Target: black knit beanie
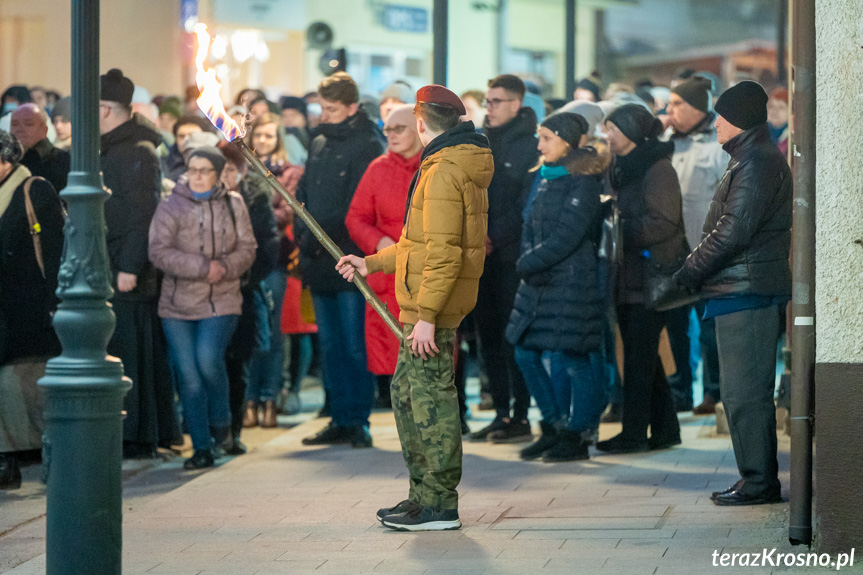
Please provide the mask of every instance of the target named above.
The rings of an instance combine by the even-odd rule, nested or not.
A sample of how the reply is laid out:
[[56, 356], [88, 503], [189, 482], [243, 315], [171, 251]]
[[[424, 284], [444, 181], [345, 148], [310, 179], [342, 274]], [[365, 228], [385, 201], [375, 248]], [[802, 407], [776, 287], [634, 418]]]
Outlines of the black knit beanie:
[[600, 91], [600, 87], [598, 83], [594, 77], [588, 77], [581, 80], [577, 83], [576, 88], [584, 89], [593, 93], [596, 102], [599, 102], [601, 99]]
[[293, 96], [286, 96], [281, 99], [281, 110], [292, 109], [299, 111], [303, 116], [307, 116], [307, 105], [305, 101], [301, 98]]
[[712, 87], [712, 82], [708, 79], [697, 76], [676, 86], [671, 91], [679, 96], [694, 108], [704, 113], [710, 112], [712, 107], [712, 99], [711, 95]]
[[226, 157], [219, 149], [213, 146], [203, 146], [194, 149], [188, 158], [187, 162], [196, 157], [200, 157], [210, 161], [213, 166], [220, 175], [226, 162]]
[[650, 138], [658, 137], [663, 131], [663, 126], [660, 120], [654, 117], [645, 107], [638, 104], [626, 104], [613, 111], [605, 121], [612, 123], [631, 141], [637, 146]]
[[752, 81], [743, 81], [728, 89], [720, 96], [715, 105], [715, 111], [727, 121], [744, 131], [767, 122], [767, 109], [768, 95], [761, 85]]
[[547, 117], [540, 125], [546, 128], [566, 142], [573, 148], [578, 148], [582, 136], [588, 132], [589, 125], [586, 119], [582, 116], [578, 114], [569, 112], [557, 112]]
[[101, 90], [100, 93], [100, 99], [106, 101], [116, 102], [128, 107], [131, 103], [134, 90], [134, 84], [130, 79], [124, 76], [121, 70], [115, 68], [108, 71], [108, 73], [100, 77]]

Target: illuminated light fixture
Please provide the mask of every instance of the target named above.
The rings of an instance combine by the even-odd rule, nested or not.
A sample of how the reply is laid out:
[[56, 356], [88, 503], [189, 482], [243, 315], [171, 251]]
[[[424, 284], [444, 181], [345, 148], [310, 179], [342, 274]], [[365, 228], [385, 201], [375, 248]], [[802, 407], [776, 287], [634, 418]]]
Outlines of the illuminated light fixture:
[[257, 31], [249, 30], [237, 30], [231, 36], [231, 47], [234, 60], [240, 63], [244, 62], [255, 56], [259, 44]]
[[193, 32], [195, 27], [198, 22], [198, 18], [196, 14], [188, 17], [184, 22], [184, 28], [187, 33]]
[[255, 59], [260, 62], [267, 62], [270, 58], [270, 52], [268, 47], [265, 41], [260, 40], [255, 51]]
[[210, 49], [210, 55], [217, 60], [220, 60], [224, 58], [227, 52], [229, 40], [224, 34], [218, 34], [213, 39]]

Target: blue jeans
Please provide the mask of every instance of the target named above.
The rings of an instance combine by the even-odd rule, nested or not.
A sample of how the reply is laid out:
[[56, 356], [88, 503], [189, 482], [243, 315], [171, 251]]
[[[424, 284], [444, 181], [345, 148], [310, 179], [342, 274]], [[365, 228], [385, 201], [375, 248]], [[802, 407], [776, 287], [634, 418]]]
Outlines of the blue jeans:
[[271, 336], [269, 348], [266, 352], [255, 354], [249, 362], [249, 368], [246, 399], [250, 401], [275, 401], [283, 385], [284, 348], [282, 342], [282, 335], [280, 327], [282, 308], [287, 282], [287, 276], [282, 270], [276, 269], [263, 282], [264, 288], [272, 294], [274, 305], [270, 315]]
[[360, 292], [355, 290], [330, 294], [312, 293], [321, 351], [321, 362], [324, 385], [330, 400], [333, 425], [341, 427], [349, 427], [367, 425], [374, 397], [374, 379], [367, 369], [364, 328], [365, 300]]
[[[602, 382], [595, 377], [595, 371], [588, 355], [576, 355], [563, 352], [545, 352], [529, 350], [516, 345], [515, 358], [545, 421], [553, 425], [561, 425], [565, 422], [568, 429], [575, 432], [591, 431], [599, 425], [599, 418], [605, 406]], [[544, 353], [547, 353], [550, 361], [550, 373], [546, 369], [542, 361]]]
[[183, 415], [195, 450], [209, 449], [211, 445], [211, 428], [224, 429], [230, 427], [231, 417], [229, 398], [229, 384], [225, 359], [226, 349], [232, 337], [238, 321], [238, 315], [227, 315], [192, 321], [163, 318], [162, 322], [171, 357], [177, 376], [179, 393], [183, 408]]

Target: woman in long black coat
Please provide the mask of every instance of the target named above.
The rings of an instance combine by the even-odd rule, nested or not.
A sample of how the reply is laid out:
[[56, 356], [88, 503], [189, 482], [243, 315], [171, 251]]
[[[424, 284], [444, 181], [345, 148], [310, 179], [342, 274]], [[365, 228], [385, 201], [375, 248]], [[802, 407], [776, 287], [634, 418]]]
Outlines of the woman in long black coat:
[[[20, 487], [21, 477], [15, 452], [41, 448], [41, 402], [36, 381], [44, 373], [44, 361], [60, 353], [60, 345], [52, 326], [52, 318], [58, 302], [55, 293], [63, 245], [63, 210], [57, 193], [49, 182], [40, 178], [34, 178], [27, 168], [19, 164], [24, 152], [16, 137], [0, 129], [0, 341], [0, 432], [0, 489]], [[25, 190], [27, 186], [39, 229], [35, 230], [39, 239], [42, 268], [39, 263], [26, 207]]]
[[680, 443], [680, 430], [668, 383], [658, 354], [659, 338], [665, 323], [665, 313], [651, 309], [645, 296], [648, 264], [670, 266], [689, 253], [682, 218], [682, 199], [678, 178], [670, 160], [674, 150], [674, 143], [658, 141], [658, 136], [663, 130], [662, 123], [641, 105], [632, 104], [620, 107], [609, 115], [605, 123], [608, 141], [613, 155], [608, 184], [618, 200], [623, 238], [623, 263], [618, 272], [616, 300], [618, 321], [624, 350], [624, 392], [622, 432], [609, 440], [598, 442], [596, 448], [609, 453], [627, 453], [666, 448]]
[[[557, 113], [546, 119], [539, 130], [539, 148], [543, 155], [537, 187], [529, 200], [522, 235], [522, 250], [515, 269], [521, 278], [507, 330], [507, 339], [515, 345], [516, 361], [543, 415], [541, 439], [520, 452], [523, 459], [543, 457], [545, 461], [567, 461], [587, 458], [589, 437], [597, 426], [604, 406], [602, 384], [591, 367], [589, 355], [600, 347], [604, 306], [598, 283], [596, 241], [599, 235], [601, 178], [609, 160], [591, 147], [578, 148], [588, 129], [585, 118], [573, 113]], [[551, 375], [547, 372], [543, 363], [544, 354], [550, 359]]]

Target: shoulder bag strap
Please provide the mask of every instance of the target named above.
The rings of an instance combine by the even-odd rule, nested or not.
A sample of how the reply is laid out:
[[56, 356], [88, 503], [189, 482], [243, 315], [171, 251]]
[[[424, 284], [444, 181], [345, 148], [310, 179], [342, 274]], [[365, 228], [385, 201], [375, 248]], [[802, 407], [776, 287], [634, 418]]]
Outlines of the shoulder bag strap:
[[30, 188], [35, 176], [27, 179], [24, 185], [24, 192], [25, 206], [30, 232], [32, 238], [36, 260], [41, 272], [43, 279], [46, 277], [42, 251], [40, 233], [41, 235], [41, 227], [37, 218], [30, 194]]

